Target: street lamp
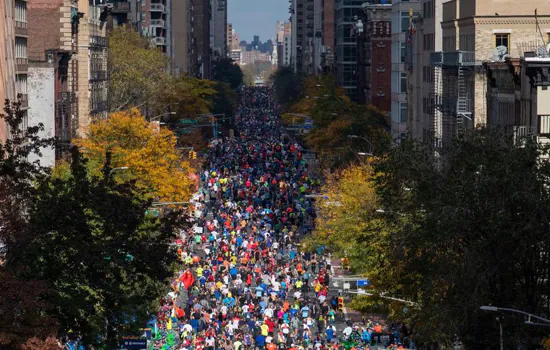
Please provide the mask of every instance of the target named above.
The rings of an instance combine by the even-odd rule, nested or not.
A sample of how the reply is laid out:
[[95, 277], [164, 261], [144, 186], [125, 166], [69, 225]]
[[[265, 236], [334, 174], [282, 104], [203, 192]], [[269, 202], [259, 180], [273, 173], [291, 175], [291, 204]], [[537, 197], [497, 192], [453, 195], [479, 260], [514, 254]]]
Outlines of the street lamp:
[[372, 143], [366, 138], [361, 136], [355, 135], [347, 135], [348, 138], [353, 139], [361, 139], [368, 143], [372, 151], [371, 153], [374, 153], [374, 147]]
[[130, 168], [125, 166], [123, 167], [117, 167], [110, 169], [109, 174], [109, 175], [113, 173], [113, 172], [125, 170], [129, 169]]

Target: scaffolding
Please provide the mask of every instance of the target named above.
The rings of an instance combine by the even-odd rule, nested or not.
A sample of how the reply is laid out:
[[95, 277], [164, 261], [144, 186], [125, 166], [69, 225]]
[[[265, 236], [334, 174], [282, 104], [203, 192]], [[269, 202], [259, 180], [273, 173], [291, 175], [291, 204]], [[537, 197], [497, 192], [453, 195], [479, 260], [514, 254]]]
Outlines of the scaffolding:
[[433, 75], [430, 98], [431, 126], [431, 131], [434, 146], [439, 147], [447, 145], [451, 142], [453, 138], [468, 128], [473, 127], [473, 84], [476, 67], [482, 65], [475, 61], [475, 53], [468, 51], [441, 52], [435, 52], [430, 55], [430, 63], [433, 68]]

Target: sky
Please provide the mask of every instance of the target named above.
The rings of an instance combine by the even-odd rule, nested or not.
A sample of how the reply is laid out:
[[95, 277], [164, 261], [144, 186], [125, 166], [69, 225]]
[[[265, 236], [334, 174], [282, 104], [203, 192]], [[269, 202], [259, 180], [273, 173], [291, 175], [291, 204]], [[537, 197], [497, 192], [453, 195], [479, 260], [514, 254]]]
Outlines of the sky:
[[228, 6], [228, 22], [231, 23], [239, 36], [240, 40], [245, 40], [250, 43], [253, 39], [253, 35], [259, 35], [262, 43], [275, 36], [276, 24], [276, 20], [284, 21], [288, 21], [289, 15], [288, 11], [289, 5], [289, 0], [227, 0]]

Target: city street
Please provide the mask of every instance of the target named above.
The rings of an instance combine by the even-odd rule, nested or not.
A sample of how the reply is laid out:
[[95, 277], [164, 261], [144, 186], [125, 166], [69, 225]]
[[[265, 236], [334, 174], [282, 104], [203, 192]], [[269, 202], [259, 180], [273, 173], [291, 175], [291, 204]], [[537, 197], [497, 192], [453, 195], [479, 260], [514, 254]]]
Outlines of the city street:
[[301, 237], [303, 222], [310, 222], [314, 214], [313, 201], [308, 194], [318, 191], [319, 182], [308, 173], [308, 164], [302, 160], [303, 147], [292, 141], [281, 139], [281, 127], [276, 106], [268, 88], [250, 88], [245, 91], [236, 120], [241, 139], [218, 139], [211, 145], [207, 166], [201, 175], [202, 185], [200, 190], [201, 206], [206, 208], [192, 230], [182, 235], [179, 247], [184, 268], [172, 285], [173, 289], [164, 300], [164, 305], [152, 324], [154, 349], [175, 347], [184, 349], [200, 345], [210, 348], [241, 349], [247, 348], [322, 349], [357, 346], [362, 349], [370, 340], [375, 329], [380, 333], [383, 327], [373, 323], [368, 325], [361, 322], [360, 314], [352, 311], [347, 315], [352, 321], [344, 320], [338, 305], [338, 289], [331, 285], [332, 277], [342, 274], [341, 268], [321, 248], [316, 252], [302, 252], [297, 245]]

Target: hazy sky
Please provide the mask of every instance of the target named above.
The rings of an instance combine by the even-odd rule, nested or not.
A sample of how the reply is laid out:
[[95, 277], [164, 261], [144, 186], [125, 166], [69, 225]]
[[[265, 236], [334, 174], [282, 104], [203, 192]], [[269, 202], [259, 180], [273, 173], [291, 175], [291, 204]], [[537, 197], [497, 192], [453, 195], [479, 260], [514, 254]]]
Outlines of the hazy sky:
[[228, 6], [228, 22], [231, 23], [238, 34], [241, 41], [245, 40], [250, 43], [253, 39], [253, 35], [259, 35], [262, 43], [275, 36], [276, 20], [288, 21], [289, 15], [288, 11], [289, 5], [289, 0], [227, 0]]

